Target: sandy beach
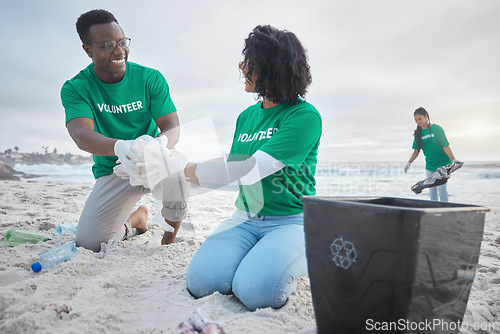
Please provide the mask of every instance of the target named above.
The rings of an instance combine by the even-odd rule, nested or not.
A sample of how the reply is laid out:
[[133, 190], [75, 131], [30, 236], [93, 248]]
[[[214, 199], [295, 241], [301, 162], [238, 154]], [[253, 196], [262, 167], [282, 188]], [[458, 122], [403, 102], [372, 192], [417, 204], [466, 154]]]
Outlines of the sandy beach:
[[[179, 333], [178, 325], [189, 318], [196, 308], [200, 308], [222, 325], [226, 333], [317, 333], [308, 277], [301, 278], [296, 292], [285, 306], [279, 310], [265, 309], [250, 312], [233, 296], [217, 294], [196, 300], [188, 293], [185, 283], [185, 275], [188, 264], [195, 251], [221, 220], [232, 214], [236, 193], [220, 191], [202, 192], [196, 189], [189, 203], [189, 213], [180, 230], [177, 243], [166, 246], [160, 246], [162, 231], [154, 221], [158, 203], [148, 194], [138, 203], [147, 205], [150, 210], [148, 232], [126, 241], [110, 240], [98, 254], [81, 248], [77, 257], [53, 268], [36, 274], [31, 271], [30, 265], [37, 260], [40, 254], [75, 238], [72, 234], [55, 235], [55, 226], [76, 221], [93, 184], [50, 183], [31, 181], [0, 181], [0, 235], [11, 228], [46, 234], [51, 240], [34, 245], [22, 245], [15, 247], [0, 246], [0, 333]], [[487, 206], [492, 210], [486, 214], [485, 231], [478, 268], [464, 319], [469, 324], [488, 324], [500, 322], [500, 245], [495, 243], [495, 237], [500, 234], [500, 198], [497, 186], [487, 183], [492, 188], [485, 189], [482, 183], [472, 185], [456, 183], [465, 190], [450, 200]], [[495, 330], [471, 330], [466, 333], [495, 333]], [[487, 196], [480, 196], [488, 189], [492, 192]]]

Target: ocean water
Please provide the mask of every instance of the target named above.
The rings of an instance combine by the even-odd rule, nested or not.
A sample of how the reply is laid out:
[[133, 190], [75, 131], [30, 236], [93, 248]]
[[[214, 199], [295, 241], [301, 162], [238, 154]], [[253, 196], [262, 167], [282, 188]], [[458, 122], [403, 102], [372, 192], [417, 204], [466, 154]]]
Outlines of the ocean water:
[[55, 182], [66, 183], [93, 183], [94, 179], [91, 168], [92, 164], [57, 165], [51, 164], [41, 164], [37, 165], [15, 165], [13, 169], [27, 174], [36, 175], [37, 177], [22, 178], [23, 181]]
[[[428, 189], [424, 189], [418, 196], [411, 191], [411, 187], [420, 180], [425, 179], [425, 166], [423, 162], [412, 164], [410, 170], [405, 174], [403, 170], [406, 163], [374, 162], [365, 162], [361, 163], [322, 163], [318, 164], [316, 175], [317, 187], [317, 196], [352, 196], [356, 197], [367, 196], [386, 196], [429, 200]], [[481, 205], [498, 206], [500, 202], [500, 162], [465, 162], [462, 168], [454, 172], [448, 182], [449, 202], [455, 202]]]
[[[425, 171], [423, 162], [413, 164], [406, 175], [403, 171], [405, 163], [383, 162], [361, 162], [357, 163], [333, 162], [320, 162], [317, 167], [316, 175], [317, 187], [317, 195], [322, 196], [382, 196], [405, 197], [424, 199], [429, 199], [427, 188], [418, 196], [409, 190], [413, 184], [425, 178]], [[468, 196], [474, 195], [478, 200], [493, 203], [500, 202], [500, 162], [466, 162], [462, 168], [453, 173], [451, 178], [448, 182], [448, 190], [450, 194], [450, 201], [459, 201]], [[91, 170], [91, 164], [70, 165], [55, 165], [44, 164], [40, 165], [16, 165], [14, 169], [29, 174], [41, 175], [35, 178], [23, 179], [27, 181], [53, 182], [68, 183], [93, 183], [94, 179]]]

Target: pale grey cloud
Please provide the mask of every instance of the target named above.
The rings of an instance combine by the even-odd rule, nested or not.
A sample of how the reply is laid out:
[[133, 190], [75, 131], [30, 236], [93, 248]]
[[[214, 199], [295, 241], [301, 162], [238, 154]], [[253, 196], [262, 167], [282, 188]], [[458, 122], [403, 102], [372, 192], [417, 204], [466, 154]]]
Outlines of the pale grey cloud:
[[79, 152], [64, 128], [64, 113], [59, 98], [60, 86], [89, 63], [73, 26], [79, 14], [93, 8], [105, 8], [113, 12], [132, 41], [130, 61], [159, 69], [166, 77], [182, 121], [186, 123], [205, 117], [211, 118], [222, 149], [229, 150], [235, 120], [239, 112], [255, 100], [244, 92], [237, 68], [244, 39], [256, 24], [269, 24], [295, 32], [308, 50], [314, 81], [306, 98], [322, 113], [324, 124], [320, 158], [324, 160], [378, 160], [406, 161], [409, 156], [414, 125], [412, 113], [415, 108], [423, 106], [430, 111], [432, 120], [444, 127], [457, 157], [466, 160], [484, 159], [500, 160], [500, 151], [494, 147], [500, 136], [499, 89], [500, 22], [497, 18], [500, 2], [490, 0], [475, 2], [463, 0], [425, 1], [382, 0], [378, 1], [279, 1], [259, 0], [248, 2], [226, 0], [173, 2], [142, 0], [69, 2], [64, 0], [20, 1], [7, 0], [0, 3], [0, 34], [2, 38], [0, 89], [0, 151], [17, 145], [24, 151], [41, 151], [41, 146], [56, 146], [60, 152]]

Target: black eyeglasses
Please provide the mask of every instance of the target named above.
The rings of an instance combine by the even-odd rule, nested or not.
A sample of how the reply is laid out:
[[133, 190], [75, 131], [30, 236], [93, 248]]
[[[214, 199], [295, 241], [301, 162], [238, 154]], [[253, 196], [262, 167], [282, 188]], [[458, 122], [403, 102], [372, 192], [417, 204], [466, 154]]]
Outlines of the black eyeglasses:
[[132, 38], [125, 37], [117, 41], [107, 41], [103, 43], [101, 43], [90, 41], [86, 41], [86, 43], [91, 43], [96, 44], [103, 45], [104, 49], [109, 52], [113, 52], [116, 48], [118, 46], [119, 46], [123, 49], [128, 49], [130, 45], [131, 39]]

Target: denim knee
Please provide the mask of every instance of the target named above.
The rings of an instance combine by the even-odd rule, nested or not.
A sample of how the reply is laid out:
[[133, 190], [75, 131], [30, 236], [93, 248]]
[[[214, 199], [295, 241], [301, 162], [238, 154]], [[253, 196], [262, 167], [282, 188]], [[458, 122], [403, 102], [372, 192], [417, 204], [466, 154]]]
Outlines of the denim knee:
[[189, 266], [186, 275], [186, 284], [189, 291], [194, 297], [199, 298], [209, 295], [217, 291], [223, 294], [230, 294], [232, 290], [232, 273], [221, 272], [211, 267], [209, 262], [196, 261], [194, 257]]
[[287, 277], [280, 277], [277, 281], [273, 281], [272, 278], [267, 275], [254, 275], [250, 277], [243, 277], [237, 273], [233, 282], [233, 292], [238, 299], [249, 309], [253, 311], [259, 308], [271, 307], [277, 309], [281, 307], [287, 302], [288, 298], [297, 289], [297, 281], [291, 274]]

